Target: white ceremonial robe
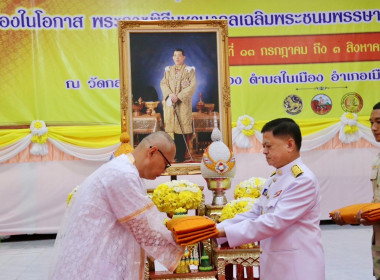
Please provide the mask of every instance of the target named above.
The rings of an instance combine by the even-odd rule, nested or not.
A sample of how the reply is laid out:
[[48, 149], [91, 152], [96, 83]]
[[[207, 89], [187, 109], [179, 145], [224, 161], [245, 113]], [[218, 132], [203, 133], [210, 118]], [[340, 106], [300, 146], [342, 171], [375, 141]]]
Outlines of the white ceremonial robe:
[[[319, 185], [315, 176], [299, 158], [276, 171], [266, 182], [263, 188], [263, 193], [249, 212], [237, 215], [233, 219], [226, 220], [217, 225], [217, 229], [224, 228], [227, 238], [218, 238], [218, 244], [228, 241], [230, 248], [259, 241], [262, 252], [260, 259], [260, 280], [325, 280], [325, 266], [324, 255], [319, 224], [321, 198]], [[304, 171], [297, 178], [293, 175], [291, 168], [296, 164]]]
[[123, 154], [103, 165], [87, 178], [79, 187], [70, 202], [56, 240], [53, 257], [53, 261], [49, 275], [49, 279], [66, 280], [107, 280], [133, 280], [144, 279], [145, 252], [151, 256], [171, 271], [177, 267], [184, 252], [182, 248], [176, 244], [171, 233], [163, 224], [164, 214], [160, 212], [148, 197], [137, 169], [131, 162], [128, 156]]

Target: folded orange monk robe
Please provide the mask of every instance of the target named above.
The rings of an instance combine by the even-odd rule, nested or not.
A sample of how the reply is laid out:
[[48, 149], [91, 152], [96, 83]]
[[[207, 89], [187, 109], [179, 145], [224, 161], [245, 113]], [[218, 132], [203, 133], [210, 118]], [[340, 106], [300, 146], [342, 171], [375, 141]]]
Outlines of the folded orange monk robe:
[[370, 203], [369, 205], [365, 206], [361, 209], [362, 211], [362, 215], [361, 213], [362, 218], [363, 218], [369, 221], [374, 222], [380, 221], [380, 203]]
[[215, 232], [216, 227], [212, 227], [212, 228], [205, 229], [191, 232], [187, 233], [177, 234], [175, 234], [181, 238], [181, 239], [194, 236], [195, 232], [197, 234], [204, 234], [211, 233]]
[[177, 218], [171, 220], [166, 223], [167, 228], [173, 232], [178, 233], [176, 234], [189, 233], [195, 231], [214, 227], [216, 226], [215, 222], [208, 218], [204, 216], [186, 216], [184, 217]]
[[217, 235], [218, 233], [215, 222], [208, 218], [204, 216], [187, 216], [183, 217], [177, 218], [171, 220], [166, 223], [167, 228], [173, 232], [175, 238], [177, 243], [181, 245], [187, 245], [194, 244], [203, 240], [208, 239]]
[[187, 234], [187, 236], [179, 235], [175, 235], [176, 241], [179, 243], [183, 242], [187, 242], [193, 240], [205, 237], [206, 236], [205, 240], [206, 239], [211, 237], [209, 236], [213, 236], [217, 234], [218, 232], [218, 231], [215, 227], [214, 229], [198, 232], [200, 231], [196, 231], [190, 235]]
[[362, 203], [358, 204], [355, 204], [351, 205], [338, 209], [335, 210], [329, 213], [330, 217], [332, 217], [335, 212], [340, 212], [340, 214], [344, 222], [350, 224], [358, 224], [358, 223], [355, 218], [355, 217], [359, 211], [363, 209], [365, 207], [371, 204], [372, 203]]
[[187, 245], [194, 244], [199, 242], [213, 237], [217, 235], [218, 234], [218, 230], [216, 229], [215, 228], [213, 232], [204, 233], [200, 234], [195, 234], [194, 236], [185, 238], [176, 238], [176, 242], [181, 245]]

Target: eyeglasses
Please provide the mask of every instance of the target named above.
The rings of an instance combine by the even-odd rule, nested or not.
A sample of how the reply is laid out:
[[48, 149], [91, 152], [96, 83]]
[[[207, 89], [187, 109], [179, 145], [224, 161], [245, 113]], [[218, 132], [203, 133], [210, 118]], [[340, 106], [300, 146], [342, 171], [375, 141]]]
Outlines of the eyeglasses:
[[[160, 150], [160, 149], [157, 148], [157, 151], [160, 153], [167, 163], [165, 167], [166, 170], [168, 168], [171, 167], [171, 163], [170, 162], [166, 157]], [[150, 146], [151, 149], [153, 146]]]

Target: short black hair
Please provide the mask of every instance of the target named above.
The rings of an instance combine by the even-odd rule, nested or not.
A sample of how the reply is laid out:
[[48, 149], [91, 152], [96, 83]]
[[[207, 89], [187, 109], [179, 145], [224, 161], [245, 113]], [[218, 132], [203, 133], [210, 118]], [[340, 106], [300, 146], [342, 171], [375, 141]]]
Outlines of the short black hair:
[[373, 111], [374, 110], [380, 109], [380, 102], [376, 103], [373, 107]]
[[185, 55], [185, 51], [184, 50], [180, 48], [177, 48], [173, 51], [176, 52], [181, 52], [184, 57]]
[[272, 132], [275, 137], [280, 136], [289, 136], [293, 139], [299, 152], [301, 148], [302, 138], [302, 137], [300, 129], [298, 125], [293, 119], [287, 118], [279, 118], [271, 121], [270, 121], [264, 125], [261, 131], [262, 133], [267, 132]]

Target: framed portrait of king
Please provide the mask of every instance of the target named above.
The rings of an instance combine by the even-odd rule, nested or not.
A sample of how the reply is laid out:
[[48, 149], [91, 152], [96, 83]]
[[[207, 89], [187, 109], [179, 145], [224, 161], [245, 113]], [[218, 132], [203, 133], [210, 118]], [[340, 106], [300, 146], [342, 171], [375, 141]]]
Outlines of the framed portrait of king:
[[147, 135], [153, 132], [161, 130], [165, 131], [171, 135], [176, 145], [175, 161], [167, 171], [167, 175], [183, 175], [200, 173], [200, 164], [204, 150], [212, 142], [211, 137], [212, 130], [217, 126], [222, 133], [222, 140], [228, 147], [232, 148], [231, 132], [231, 114], [228, 54], [228, 22], [224, 20], [190, 21], [179, 20], [167, 20], [163, 21], [118, 21], [120, 76], [121, 129], [129, 134], [131, 145], [135, 146]]

